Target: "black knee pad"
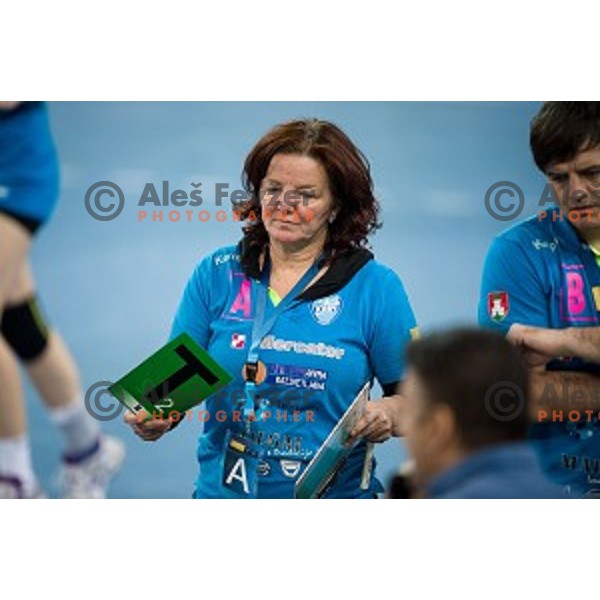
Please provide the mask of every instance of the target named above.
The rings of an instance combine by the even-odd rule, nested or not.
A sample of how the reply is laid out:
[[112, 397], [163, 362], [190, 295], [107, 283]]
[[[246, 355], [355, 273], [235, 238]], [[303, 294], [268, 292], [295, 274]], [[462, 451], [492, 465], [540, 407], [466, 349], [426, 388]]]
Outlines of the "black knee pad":
[[33, 296], [19, 305], [5, 307], [1, 315], [0, 330], [4, 338], [15, 353], [23, 361], [32, 361], [41, 355], [48, 344], [49, 330], [40, 309], [37, 298]]

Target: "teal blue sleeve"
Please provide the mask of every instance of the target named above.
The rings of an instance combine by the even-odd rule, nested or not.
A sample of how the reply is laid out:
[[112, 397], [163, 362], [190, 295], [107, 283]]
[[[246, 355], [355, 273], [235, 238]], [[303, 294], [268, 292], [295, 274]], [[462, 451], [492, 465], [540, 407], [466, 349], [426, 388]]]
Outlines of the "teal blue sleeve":
[[[493, 241], [485, 259], [481, 284], [478, 314], [479, 325], [506, 333], [512, 324], [519, 323], [542, 327], [550, 327], [549, 301], [548, 294], [543, 283], [541, 270], [543, 266], [534, 264], [533, 260], [522, 245], [515, 241], [499, 237]], [[505, 316], [493, 318], [489, 307], [490, 299], [499, 294], [506, 294], [508, 302], [508, 309]]]
[[415, 331], [416, 321], [407, 294], [401, 281], [393, 271], [388, 270], [383, 279], [376, 287], [373, 301], [375, 318], [372, 324], [371, 337], [369, 344], [369, 357], [374, 374], [381, 386], [398, 382], [404, 377], [404, 354], [405, 348]]
[[186, 285], [174, 318], [171, 330], [170, 340], [184, 332], [189, 334], [201, 347], [207, 348], [209, 341], [211, 317], [210, 308], [210, 290], [212, 257], [207, 257], [197, 265]]

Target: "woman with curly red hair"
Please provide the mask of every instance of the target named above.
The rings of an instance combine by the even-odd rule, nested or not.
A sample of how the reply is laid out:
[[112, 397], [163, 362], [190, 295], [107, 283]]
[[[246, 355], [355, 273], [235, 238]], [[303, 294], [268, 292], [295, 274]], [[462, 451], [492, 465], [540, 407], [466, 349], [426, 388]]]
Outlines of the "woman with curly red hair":
[[[173, 323], [172, 338], [186, 331], [235, 377], [226, 392], [207, 399], [207, 414], [214, 415], [221, 409], [222, 419], [209, 418], [197, 446], [200, 471], [194, 494], [195, 498], [236, 497], [293, 498], [295, 482], [364, 384], [377, 378], [384, 391], [384, 398], [369, 403], [368, 410], [352, 433], [356, 444], [348, 460], [330, 484], [324, 496], [339, 498], [376, 497], [383, 488], [375, 476], [364, 482], [365, 461], [370, 461], [369, 442], [381, 442], [398, 433], [396, 388], [403, 375], [402, 350], [416, 330], [415, 318], [400, 279], [392, 270], [377, 262], [367, 247], [368, 235], [380, 226], [368, 161], [341, 129], [327, 121], [308, 118], [278, 125], [261, 138], [245, 160], [243, 177], [248, 199], [235, 207], [245, 224], [240, 243], [217, 250], [199, 263], [187, 285]], [[138, 435], [147, 440], [156, 440], [173, 426], [167, 422], [141, 422], [132, 415], [128, 419]], [[251, 459], [242, 466], [233, 457], [242, 447]]]

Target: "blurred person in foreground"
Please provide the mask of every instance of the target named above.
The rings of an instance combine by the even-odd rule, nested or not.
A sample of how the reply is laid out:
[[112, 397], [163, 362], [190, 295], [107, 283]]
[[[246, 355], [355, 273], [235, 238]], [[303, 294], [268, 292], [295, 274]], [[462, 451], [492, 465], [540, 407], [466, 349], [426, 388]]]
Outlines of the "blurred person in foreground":
[[560, 498], [561, 489], [549, 482], [539, 467], [534, 451], [526, 441], [529, 424], [528, 411], [528, 373], [517, 350], [499, 334], [479, 329], [466, 328], [432, 334], [410, 344], [406, 353], [407, 374], [401, 388], [404, 399], [401, 420], [401, 429], [413, 462], [412, 474], [413, 496], [431, 498]]
[[58, 332], [53, 328], [41, 309], [38, 292], [29, 259], [32, 242], [41, 227], [49, 220], [58, 199], [59, 189], [58, 161], [49, 126], [46, 104], [39, 102], [6, 102], [0, 102], [0, 498], [38, 498], [44, 496], [33, 467], [26, 421], [25, 402], [19, 371], [19, 361], [36, 388], [63, 440], [63, 457], [60, 478], [62, 496], [69, 498], [100, 498], [105, 496], [108, 484], [119, 469], [124, 457], [124, 445], [115, 438], [101, 434], [98, 424], [85, 410], [82, 391], [76, 364]]

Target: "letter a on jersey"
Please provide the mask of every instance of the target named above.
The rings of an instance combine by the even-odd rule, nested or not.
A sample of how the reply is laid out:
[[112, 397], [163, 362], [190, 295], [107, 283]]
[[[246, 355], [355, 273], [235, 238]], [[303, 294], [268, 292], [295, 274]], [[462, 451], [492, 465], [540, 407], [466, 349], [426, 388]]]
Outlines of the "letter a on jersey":
[[263, 455], [263, 449], [251, 439], [229, 430], [226, 435], [226, 440], [224, 462], [222, 474], [222, 486], [236, 496], [257, 497], [258, 491], [258, 465]]
[[241, 484], [244, 495], [249, 495], [250, 492], [248, 482], [246, 465], [243, 457], [239, 457], [230, 470], [224, 482], [226, 486], [233, 488], [239, 493], [238, 489], [240, 484]]

